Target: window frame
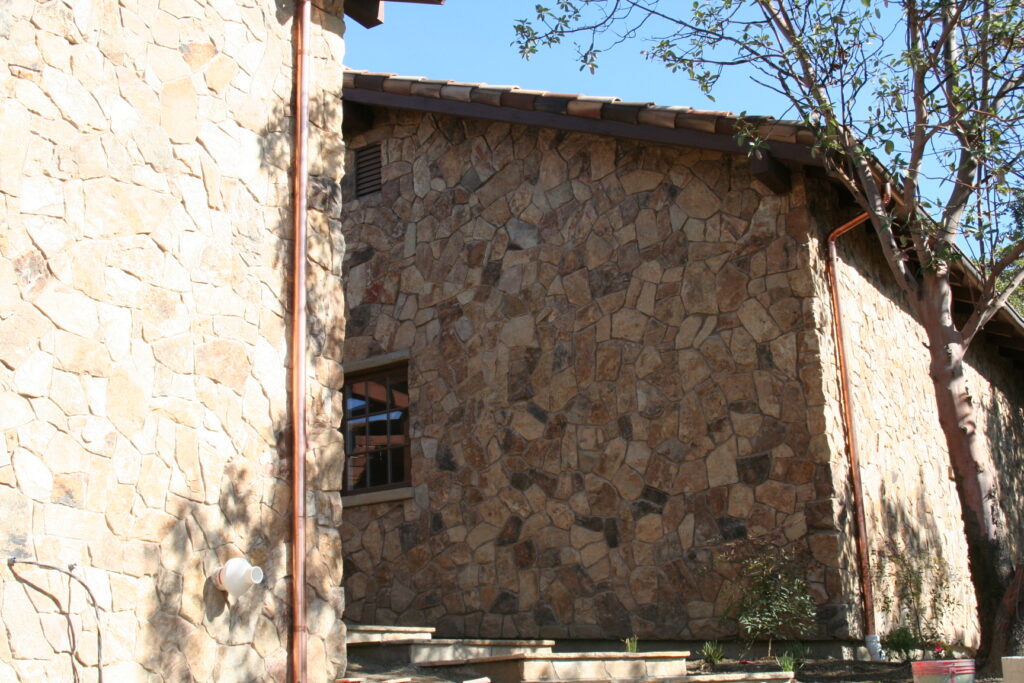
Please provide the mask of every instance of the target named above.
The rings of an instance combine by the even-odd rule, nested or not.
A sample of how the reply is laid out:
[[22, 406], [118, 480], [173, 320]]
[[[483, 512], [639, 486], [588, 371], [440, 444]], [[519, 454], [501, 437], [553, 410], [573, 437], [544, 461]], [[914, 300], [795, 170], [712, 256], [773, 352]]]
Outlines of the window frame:
[[[389, 415], [397, 411], [392, 404], [391, 381], [398, 376], [400, 382], [404, 382], [408, 393], [408, 362], [403, 360], [384, 365], [346, 372], [343, 388], [343, 418], [340, 427], [345, 447], [345, 462], [343, 471], [341, 496], [350, 496], [411, 486], [410, 410], [411, 401], [403, 408], [398, 408], [405, 414], [398, 420], [392, 420]], [[401, 480], [392, 480], [393, 455], [388, 458], [388, 483], [355, 488], [350, 478], [350, 466], [356, 457], [363, 457], [368, 477], [369, 457], [376, 452], [392, 453], [401, 450], [402, 476]], [[384, 449], [369, 447], [357, 450], [354, 446], [355, 433], [350, 435], [348, 428], [351, 420], [363, 419], [367, 425], [373, 415], [385, 415], [387, 424], [387, 443]], [[366, 413], [353, 415], [348, 411], [353, 388], [360, 384], [381, 379], [386, 379], [385, 410], [370, 412], [367, 406]], [[393, 446], [391, 440], [394, 435], [391, 426], [397, 422], [403, 426], [404, 442], [400, 447]]]

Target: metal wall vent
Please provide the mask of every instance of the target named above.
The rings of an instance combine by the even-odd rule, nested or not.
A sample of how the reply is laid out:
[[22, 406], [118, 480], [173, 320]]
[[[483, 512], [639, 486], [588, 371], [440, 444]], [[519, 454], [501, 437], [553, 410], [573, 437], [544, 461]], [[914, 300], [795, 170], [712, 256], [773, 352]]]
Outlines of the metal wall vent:
[[355, 197], [359, 198], [380, 191], [382, 184], [382, 156], [381, 145], [378, 143], [355, 150]]

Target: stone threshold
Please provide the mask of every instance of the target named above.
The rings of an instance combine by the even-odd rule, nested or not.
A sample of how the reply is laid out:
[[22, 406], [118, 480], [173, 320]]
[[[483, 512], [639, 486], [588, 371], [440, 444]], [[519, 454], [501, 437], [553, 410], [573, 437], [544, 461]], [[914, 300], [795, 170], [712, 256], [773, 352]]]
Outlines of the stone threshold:
[[347, 623], [346, 626], [347, 631], [352, 632], [381, 633], [417, 633], [424, 632], [433, 633], [437, 631], [434, 627], [393, 626], [353, 624]]
[[411, 638], [383, 641], [363, 641], [347, 643], [352, 646], [368, 646], [385, 644], [390, 646], [413, 645], [429, 645], [448, 646], [452, 645], [514, 647], [552, 647], [556, 644], [554, 640], [518, 640], [496, 639], [439, 639], [428, 636], [423, 638]]
[[620, 661], [677, 660], [688, 658], [691, 653], [687, 651], [660, 651], [658, 652], [641, 652], [635, 653], [613, 652], [563, 653], [519, 653], [447, 660], [439, 660], [423, 662], [418, 662], [417, 665], [426, 667], [459, 666], [481, 663], [513, 661], [552, 661], [561, 662], [584, 661], [605, 661], [609, 660]]
[[781, 671], [777, 672], [751, 672], [747, 673], [741, 672], [728, 673], [692, 674], [687, 677], [687, 681], [695, 683], [749, 683], [769, 681], [778, 681], [786, 683], [795, 681], [795, 673], [791, 671]]
[[525, 679], [520, 683], [689, 683], [693, 678], [687, 676], [665, 677], [655, 677], [647, 676], [636, 678], [607, 678], [585, 679], [576, 679], [569, 681], [560, 681], [548, 679]]

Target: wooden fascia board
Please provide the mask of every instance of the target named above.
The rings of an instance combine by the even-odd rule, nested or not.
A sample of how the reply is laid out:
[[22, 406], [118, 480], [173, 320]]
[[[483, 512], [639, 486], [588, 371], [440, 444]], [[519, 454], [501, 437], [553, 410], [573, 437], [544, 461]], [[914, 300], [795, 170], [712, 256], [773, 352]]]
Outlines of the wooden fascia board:
[[345, 0], [344, 7], [345, 14], [353, 19], [366, 28], [372, 28], [382, 24], [384, 19], [384, 13], [382, 0]]
[[[691, 130], [624, 123], [602, 119], [590, 119], [568, 115], [411, 95], [404, 95], [355, 88], [344, 90], [343, 98], [348, 101], [383, 107], [404, 109], [534, 126], [703, 149], [746, 155], [746, 150], [739, 145], [732, 136]], [[809, 147], [793, 143], [771, 142], [767, 144], [773, 157], [806, 165], [823, 166], [822, 159], [813, 156]]]

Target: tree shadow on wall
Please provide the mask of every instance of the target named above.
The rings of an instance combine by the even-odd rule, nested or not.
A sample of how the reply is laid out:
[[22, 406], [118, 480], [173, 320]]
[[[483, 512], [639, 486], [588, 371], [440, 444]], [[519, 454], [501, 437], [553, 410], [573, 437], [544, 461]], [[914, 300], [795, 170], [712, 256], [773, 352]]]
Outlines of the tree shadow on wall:
[[[1024, 565], [1024, 506], [1020, 505], [1024, 497], [1024, 413], [1020, 407], [1015, 408], [1004, 401], [1000, 401], [997, 393], [992, 391], [984, 407], [985, 433], [996, 472], [998, 499], [1009, 542], [1008, 555], [1015, 570]], [[1008, 654], [1024, 655], [1024, 595], [1022, 595], [1015, 609], [1015, 623], [1009, 626], [1011, 637]], [[1024, 396], [1024, 383], [1017, 382], [1018, 387], [1000, 387], [1010, 396]]]
[[[145, 615], [149, 625], [142, 637], [140, 663], [168, 683], [192, 681], [263, 680], [285, 681], [288, 677], [291, 621], [291, 419], [286, 406], [276, 411], [270, 417], [275, 441], [258, 449], [276, 457], [258, 462], [236, 453], [225, 463], [216, 501], [201, 502], [169, 494], [165, 508], [171, 517], [158, 544], [159, 559], [154, 577], [154, 600]], [[326, 442], [338, 426], [327, 419], [337, 411], [337, 397], [315, 391], [316, 382], [339, 390], [344, 317], [337, 279], [344, 250], [339, 221], [341, 206], [340, 185], [330, 171], [342, 163], [316, 158], [310, 160], [308, 289], [308, 347], [317, 379], [308, 388], [314, 398], [308, 411], [311, 450]], [[282, 358], [290, 358], [293, 233], [289, 179], [292, 158], [292, 113], [289, 105], [279, 104], [267, 113], [266, 125], [259, 132], [261, 163], [268, 193], [278, 204], [277, 216], [261, 225], [239, 226], [233, 240], [248, 268], [269, 264], [276, 274], [275, 307], [260, 314], [278, 313], [288, 348]], [[307, 605], [310, 630], [330, 617], [325, 605], [341, 615], [340, 578], [329, 568], [335, 560], [319, 535], [332, 531], [311, 523], [307, 525]], [[235, 600], [216, 587], [212, 578], [217, 568], [234, 556], [244, 557], [264, 570], [264, 581]], [[323, 480], [340, 479], [340, 457], [325, 463], [313, 458], [307, 468], [307, 482], [313, 493], [306, 501], [310, 522], [330, 504]], [[311, 121], [318, 127], [341, 131], [341, 93], [311, 103]], [[344, 674], [344, 630], [339, 621], [331, 627], [324, 652], [329, 674]], [[290, 19], [292, 9], [278, 1], [278, 20]], [[341, 155], [342, 151], [323, 144], [319, 150]], [[290, 386], [290, 367], [280, 378]], [[204, 462], [202, 478], [210, 476]]]
[[[967, 608], [957, 596], [973, 596], [969, 573], [954, 565], [945, 555], [943, 532], [932, 509], [943, 502], [937, 491], [928, 491], [925, 485], [918, 486], [916, 496], [897, 487], [890, 494], [884, 480], [879, 492], [882, 518], [870, 537], [872, 579], [878, 633], [883, 636], [897, 626], [908, 626], [915, 632], [948, 638], [962, 635], [942, 632], [943, 624], [954, 626], [964, 623], [957, 613]], [[919, 467], [917, 478], [909, 477], [907, 481], [928, 482], [923, 468]], [[958, 543], [963, 537], [959, 523], [952, 531]], [[954, 493], [951, 502], [957, 501]]]

